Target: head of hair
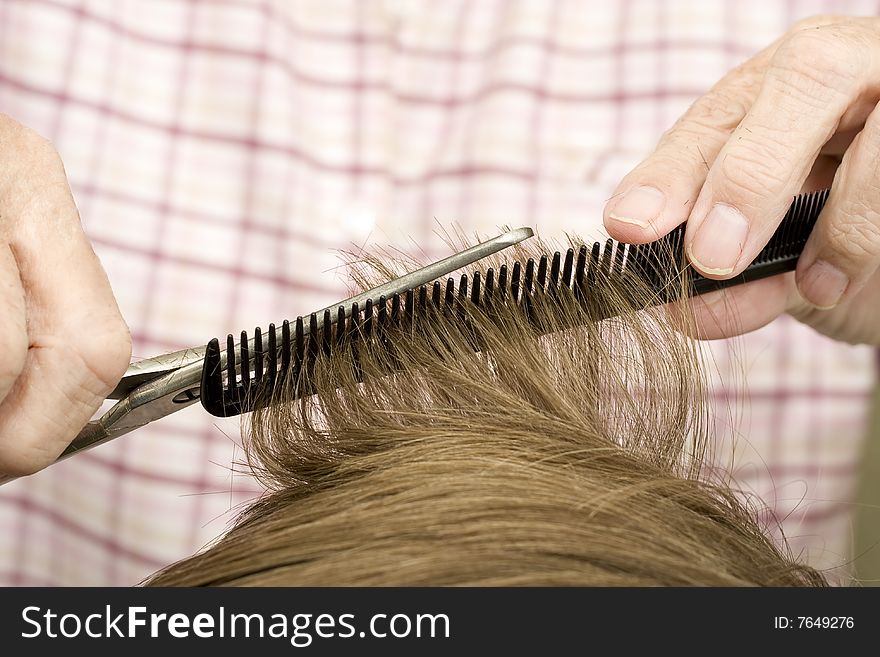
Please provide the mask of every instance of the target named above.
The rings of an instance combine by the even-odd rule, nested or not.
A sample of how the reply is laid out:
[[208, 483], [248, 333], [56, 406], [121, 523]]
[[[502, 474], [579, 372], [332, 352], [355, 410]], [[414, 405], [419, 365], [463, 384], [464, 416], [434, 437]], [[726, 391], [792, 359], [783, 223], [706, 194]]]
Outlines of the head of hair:
[[[625, 585], [823, 585], [822, 574], [799, 562], [756, 521], [756, 513], [719, 478], [707, 475], [703, 463], [710, 437], [702, 363], [687, 330], [688, 314], [682, 304], [657, 306], [657, 290], [638, 275], [610, 276], [599, 272], [586, 287], [526, 288], [518, 296], [498, 288], [475, 304], [457, 295], [451, 304], [417, 306], [412, 319], [361, 332], [327, 354], [317, 348], [315, 357], [253, 413], [246, 437], [247, 461], [268, 492], [244, 512], [226, 534], [202, 552], [170, 566], [149, 579], [151, 585]], [[366, 261], [375, 280], [392, 274], [379, 259]], [[536, 251], [517, 250], [517, 258], [537, 257], [543, 246]]]

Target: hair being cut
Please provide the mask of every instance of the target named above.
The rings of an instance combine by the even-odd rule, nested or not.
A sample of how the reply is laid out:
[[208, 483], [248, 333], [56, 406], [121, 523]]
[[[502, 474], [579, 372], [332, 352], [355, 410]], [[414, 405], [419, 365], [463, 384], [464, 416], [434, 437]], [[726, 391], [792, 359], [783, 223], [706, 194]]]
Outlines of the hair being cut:
[[[399, 321], [382, 330], [366, 330], [326, 354], [322, 351], [252, 416], [246, 444], [248, 462], [268, 492], [241, 515], [231, 530], [204, 551], [163, 569], [148, 582], [153, 585], [770, 585], [825, 585], [823, 575], [800, 563], [757, 522], [756, 515], [720, 478], [707, 476], [703, 463], [710, 435], [701, 362], [686, 325], [690, 316], [681, 304], [657, 307], [657, 291], [637, 276], [597, 276], [582, 295], [571, 289], [523, 291], [519, 302], [499, 288], [476, 304], [457, 296], [453, 303], [418, 307], [412, 322]], [[360, 272], [360, 285], [394, 274], [374, 258]], [[517, 258], [536, 257], [540, 251], [517, 250]]]

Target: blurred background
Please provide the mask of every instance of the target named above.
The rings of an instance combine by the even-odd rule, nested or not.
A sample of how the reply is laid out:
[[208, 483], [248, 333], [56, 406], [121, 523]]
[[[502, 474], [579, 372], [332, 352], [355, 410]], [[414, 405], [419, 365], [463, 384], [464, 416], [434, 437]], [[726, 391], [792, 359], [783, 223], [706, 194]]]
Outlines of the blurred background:
[[[84, 227], [105, 267], [141, 358], [204, 343], [214, 337], [304, 314], [347, 296], [347, 282], [339, 267], [339, 249], [390, 245], [427, 261], [449, 253], [441, 232], [451, 225], [487, 236], [503, 225], [531, 225], [545, 238], [602, 237], [601, 209], [622, 176], [651, 150], [663, 131], [723, 74], [785, 32], [795, 20], [817, 13], [872, 14], [877, 1], [599, 1], [189, 0], [0, 0], [0, 110], [52, 140], [63, 158]], [[841, 581], [853, 573], [870, 580], [880, 538], [880, 491], [859, 472], [880, 462], [877, 443], [865, 440], [878, 362], [876, 350], [834, 343], [785, 318], [732, 344], [711, 344], [719, 436], [716, 458], [758, 506], [766, 503], [768, 524], [778, 519], [795, 552]], [[0, 488], [0, 584], [128, 585], [209, 543], [260, 489], [246, 476], [232, 474], [232, 463], [241, 457], [238, 418], [219, 421], [195, 406], [64, 463]]]

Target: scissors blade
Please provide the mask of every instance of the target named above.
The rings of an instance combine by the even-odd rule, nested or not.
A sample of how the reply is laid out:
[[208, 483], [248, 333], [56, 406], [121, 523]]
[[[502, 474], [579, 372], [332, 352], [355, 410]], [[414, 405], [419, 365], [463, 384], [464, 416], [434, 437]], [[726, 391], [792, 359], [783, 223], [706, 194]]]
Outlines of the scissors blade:
[[206, 349], [205, 347], [192, 347], [173, 352], [132, 362], [129, 366], [125, 374], [112, 392], [108, 395], [106, 399], [121, 400], [145, 383], [155, 380], [175, 370], [181, 369], [194, 363], [203, 361]]

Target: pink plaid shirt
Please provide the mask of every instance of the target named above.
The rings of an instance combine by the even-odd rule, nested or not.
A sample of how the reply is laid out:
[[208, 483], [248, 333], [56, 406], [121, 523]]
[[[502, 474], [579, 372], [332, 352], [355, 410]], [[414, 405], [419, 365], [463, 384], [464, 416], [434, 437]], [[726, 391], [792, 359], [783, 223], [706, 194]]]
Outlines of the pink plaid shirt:
[[[310, 311], [345, 296], [334, 250], [364, 243], [398, 245], [433, 259], [447, 251], [436, 227], [455, 222], [469, 232], [493, 233], [500, 225], [533, 225], [546, 237], [562, 237], [565, 231], [600, 237], [602, 205], [620, 178], [651, 149], [661, 133], [722, 74], [783, 33], [794, 20], [818, 12], [871, 13], [878, 2], [669, 1], [565, 2], [338, 0], [287, 2], [280, 0], [1, 0], [0, 5], [0, 109], [54, 141], [64, 160], [86, 231], [105, 267], [133, 335], [135, 356], [146, 357]], [[169, 562], [190, 554], [224, 531], [237, 509], [259, 491], [246, 475], [232, 475], [231, 464], [241, 455], [238, 419], [219, 421], [195, 406], [93, 451], [0, 488], [0, 582], [10, 584], [131, 584]], [[850, 559], [849, 514], [875, 360], [870, 349], [836, 344], [785, 318], [738, 341], [733, 360], [727, 342], [709, 345], [716, 362], [719, 440], [716, 458], [780, 519], [794, 548], [819, 567], [839, 566]]]

